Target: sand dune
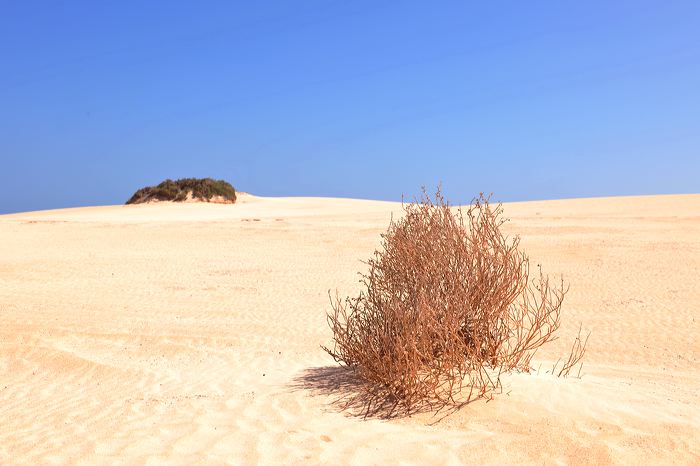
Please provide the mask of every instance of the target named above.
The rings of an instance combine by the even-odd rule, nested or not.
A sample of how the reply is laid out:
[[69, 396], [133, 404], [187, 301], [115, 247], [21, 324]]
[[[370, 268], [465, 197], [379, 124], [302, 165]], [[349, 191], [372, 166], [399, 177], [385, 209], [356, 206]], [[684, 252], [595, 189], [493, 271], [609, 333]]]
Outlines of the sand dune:
[[[332, 401], [353, 387], [318, 345], [329, 343], [331, 334], [325, 322], [329, 288], [352, 294], [358, 290], [357, 273], [376, 246], [392, 215], [401, 213], [400, 203], [318, 198], [263, 198], [243, 195], [238, 205], [167, 203], [54, 210], [0, 216], [0, 464], [93, 464], [116, 463], [181, 464], [369, 464], [560, 463], [585, 464], [700, 463], [700, 222], [700, 195], [565, 200], [506, 204], [507, 232], [521, 235], [523, 248], [551, 274], [562, 274], [571, 285], [564, 307], [560, 338], [536, 354], [534, 373], [506, 376], [504, 391], [489, 402], [477, 401], [444, 418], [424, 414], [396, 420], [364, 419], [340, 410]], [[580, 322], [592, 332], [582, 378], [556, 378], [548, 370], [567, 350]]]

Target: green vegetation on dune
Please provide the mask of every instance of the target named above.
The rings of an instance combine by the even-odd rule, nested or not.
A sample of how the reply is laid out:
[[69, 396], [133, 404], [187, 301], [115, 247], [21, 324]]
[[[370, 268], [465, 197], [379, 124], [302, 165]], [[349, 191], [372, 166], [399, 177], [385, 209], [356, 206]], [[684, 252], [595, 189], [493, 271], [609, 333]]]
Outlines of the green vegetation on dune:
[[229, 183], [223, 180], [215, 180], [211, 178], [185, 178], [174, 181], [168, 178], [156, 186], [151, 186], [142, 188], [135, 192], [125, 204], [135, 204], [147, 202], [152, 200], [181, 202], [187, 200], [188, 194], [191, 193], [192, 198], [204, 201], [209, 201], [215, 196], [221, 196], [225, 201], [232, 202], [236, 202], [236, 193], [234, 187]]

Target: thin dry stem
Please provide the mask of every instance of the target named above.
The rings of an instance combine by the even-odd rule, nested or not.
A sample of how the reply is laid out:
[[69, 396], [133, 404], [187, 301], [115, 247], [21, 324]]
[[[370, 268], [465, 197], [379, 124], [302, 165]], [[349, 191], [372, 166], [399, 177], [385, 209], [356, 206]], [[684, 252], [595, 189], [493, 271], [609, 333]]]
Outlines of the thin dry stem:
[[590, 331], [584, 341], [581, 336], [582, 327], [580, 327], [578, 334], [571, 349], [569, 357], [557, 375], [559, 377], [564, 376], [568, 376], [572, 368], [576, 366], [581, 361], [577, 377], [580, 377], [580, 372], [583, 365], [582, 359], [586, 351], [587, 343], [590, 336]]

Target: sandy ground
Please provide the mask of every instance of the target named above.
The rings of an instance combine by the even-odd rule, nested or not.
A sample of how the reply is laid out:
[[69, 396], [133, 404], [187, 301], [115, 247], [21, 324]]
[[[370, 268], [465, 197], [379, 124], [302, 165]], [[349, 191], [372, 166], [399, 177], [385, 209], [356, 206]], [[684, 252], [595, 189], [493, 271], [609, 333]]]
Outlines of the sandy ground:
[[[0, 464], [104, 463], [199, 464], [375, 464], [590, 463], [595, 464], [700, 463], [700, 215], [700, 195], [569, 200], [506, 204], [507, 232], [521, 234], [523, 248], [551, 274], [563, 274], [571, 286], [564, 307], [560, 338], [535, 355], [535, 372], [505, 377], [505, 390], [492, 401], [477, 401], [444, 418], [425, 414], [395, 420], [365, 419], [341, 410], [333, 401], [353, 387], [319, 346], [331, 342], [325, 320], [329, 289], [354, 294], [358, 289], [357, 274], [400, 204], [371, 201], [310, 198], [258, 198], [245, 195], [237, 205], [165, 204], [79, 208], [0, 216]], [[581, 321], [592, 334], [581, 378], [557, 378], [548, 372], [559, 356], [565, 355]]]

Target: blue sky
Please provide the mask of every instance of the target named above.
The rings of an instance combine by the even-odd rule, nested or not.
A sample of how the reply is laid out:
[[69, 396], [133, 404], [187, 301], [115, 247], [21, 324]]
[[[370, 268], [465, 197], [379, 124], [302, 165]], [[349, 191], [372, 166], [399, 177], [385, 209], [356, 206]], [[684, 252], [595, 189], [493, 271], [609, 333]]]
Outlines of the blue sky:
[[266, 2], [2, 2], [0, 20], [0, 213], [61, 207], [123, 203], [136, 189], [169, 178], [209, 176], [229, 180], [237, 189], [268, 196], [333, 196], [395, 200], [441, 182], [450, 200], [464, 203], [480, 191], [493, 192], [499, 200], [700, 192], [700, 3], [695, 1], [505, 2], [382, 2], [330, 1]]

